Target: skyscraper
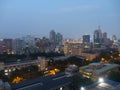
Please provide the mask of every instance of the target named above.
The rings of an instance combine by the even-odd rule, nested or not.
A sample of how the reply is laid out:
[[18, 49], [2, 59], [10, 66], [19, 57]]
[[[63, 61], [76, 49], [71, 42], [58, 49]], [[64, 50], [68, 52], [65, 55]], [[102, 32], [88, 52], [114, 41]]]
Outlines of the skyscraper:
[[24, 44], [23, 40], [22, 40], [18, 38], [16, 39], [14, 39], [13, 42], [13, 50], [15, 54], [22, 54], [22, 50], [24, 46]]
[[62, 34], [58, 33], [56, 35], [56, 43], [60, 45], [62, 44], [63, 37]]
[[102, 41], [103, 43], [107, 42], [107, 33], [105, 32], [103, 33], [102, 34]]
[[94, 38], [93, 36], [94, 40], [94, 44], [101, 44], [102, 37], [102, 33], [100, 27], [100, 25], [97, 30], [94, 31]]
[[90, 35], [83, 35], [83, 43], [87, 44], [90, 43]]
[[4, 46], [2, 38], [0, 41], [0, 54], [2, 54], [4, 49]]
[[112, 41], [115, 42], [116, 42], [117, 38], [116, 35], [113, 35], [112, 37]]
[[13, 53], [12, 52], [12, 39], [3, 39], [4, 47], [4, 52], [8, 53], [9, 54]]
[[49, 37], [51, 42], [55, 43], [56, 39], [56, 34], [54, 30], [51, 30], [50, 33]]

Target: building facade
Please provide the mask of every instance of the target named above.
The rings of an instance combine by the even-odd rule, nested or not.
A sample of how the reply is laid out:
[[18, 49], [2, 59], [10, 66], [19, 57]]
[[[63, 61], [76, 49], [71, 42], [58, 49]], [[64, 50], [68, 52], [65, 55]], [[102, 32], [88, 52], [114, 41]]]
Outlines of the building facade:
[[55, 43], [56, 39], [56, 34], [54, 30], [51, 30], [50, 33], [49, 37], [51, 42]]
[[24, 44], [23, 40], [22, 40], [18, 38], [19, 39], [14, 39], [13, 42], [13, 52], [16, 54], [22, 54], [23, 52]]
[[3, 39], [3, 52], [8, 53], [6, 54], [11, 54], [12, 52], [12, 39]]
[[96, 47], [100, 47], [100, 45], [102, 41], [102, 33], [100, 27], [98, 27], [98, 29], [94, 31], [93, 39], [94, 41], [94, 46]]
[[92, 63], [88, 65], [80, 67], [79, 70], [80, 74], [81, 74], [85, 77], [90, 78], [94, 79], [92, 80], [99, 79], [97, 78], [102, 76], [103, 77], [107, 77], [107, 73], [108, 73], [113, 70], [114, 70], [114, 71], [119, 69], [120, 66], [117, 64], [111, 64], [105, 63], [101, 62], [103, 63], [99, 62], [101, 63]]
[[89, 44], [90, 42], [90, 35], [83, 35], [83, 43], [85, 44]]

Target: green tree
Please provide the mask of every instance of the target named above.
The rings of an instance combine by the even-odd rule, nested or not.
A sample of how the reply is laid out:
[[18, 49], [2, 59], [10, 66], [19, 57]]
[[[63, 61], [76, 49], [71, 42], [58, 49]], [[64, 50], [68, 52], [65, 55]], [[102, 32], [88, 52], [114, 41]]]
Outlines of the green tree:
[[118, 82], [120, 82], [120, 72], [115, 71], [111, 71], [108, 75], [108, 78], [111, 80]]

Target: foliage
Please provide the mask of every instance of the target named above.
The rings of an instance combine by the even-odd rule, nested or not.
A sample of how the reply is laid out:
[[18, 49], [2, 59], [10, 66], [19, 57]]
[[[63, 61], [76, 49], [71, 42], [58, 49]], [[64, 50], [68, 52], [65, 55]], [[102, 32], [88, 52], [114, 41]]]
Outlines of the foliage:
[[119, 64], [120, 66], [120, 60], [111, 60], [110, 63], [112, 63]]
[[120, 82], [120, 72], [116, 71], [112, 71], [108, 74], [108, 78], [111, 80], [118, 82]]
[[81, 76], [75, 75], [77, 76], [74, 76], [72, 77], [73, 81], [73, 87], [75, 90], [82, 86], [86, 86], [92, 84], [93, 82], [91, 79], [85, 78]]
[[[10, 62], [15, 62], [19, 59], [22, 61], [28, 59], [26, 55], [24, 54], [0, 54], [0, 61], [7, 63]], [[37, 59], [38, 56], [51, 57], [64, 56], [64, 53], [51, 52], [45, 53], [47, 52], [41, 52], [37, 53], [32, 53], [29, 55], [29, 59]]]

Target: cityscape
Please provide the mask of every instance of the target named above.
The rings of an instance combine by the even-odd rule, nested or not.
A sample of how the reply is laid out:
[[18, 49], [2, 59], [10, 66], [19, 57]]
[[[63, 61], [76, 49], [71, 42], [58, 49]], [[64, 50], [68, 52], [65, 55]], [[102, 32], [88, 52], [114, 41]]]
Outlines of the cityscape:
[[[24, 90], [28, 89], [33, 90], [37, 87], [37, 88], [42, 90], [44, 88], [49, 89], [53, 88], [53, 90], [73, 90], [78, 88], [77, 84], [78, 85], [82, 87], [82, 85], [89, 89], [85, 89], [87, 90], [93, 90], [94, 87], [95, 89], [100, 88], [98, 87], [105, 89], [107, 84], [108, 86], [108, 90], [112, 87], [112, 89], [117, 87], [117, 84], [119, 87], [120, 81], [120, 77], [119, 79], [120, 71], [120, 65], [119, 67], [120, 61], [120, 41], [114, 34], [111, 39], [107, 37], [107, 32], [102, 32], [102, 31], [99, 25], [98, 27], [93, 33], [93, 37], [91, 42], [91, 36], [89, 35], [84, 35], [79, 39], [78, 40], [74, 39], [64, 39], [63, 35], [59, 33], [56, 33], [55, 30], [51, 30], [49, 34], [49, 38], [44, 37], [42, 38], [35, 38], [30, 35], [24, 36], [26, 37], [11, 39], [1, 39], [0, 44], [0, 72], [1, 82], [5, 82], [6, 88], [5, 90], [10, 90], [12, 87], [12, 90]], [[51, 86], [45, 87], [40, 85], [36, 86], [37, 82], [39, 81], [35, 80], [39, 78], [40, 80], [43, 78], [53, 78], [53, 80], [61, 80], [68, 79], [68, 80], [61, 82], [62, 81], [58, 81], [62, 83], [60, 85], [53, 81], [53, 86]], [[100, 76], [101, 77], [105, 79], [107, 80], [104, 82], [103, 87], [98, 85], [100, 84], [99, 83], [94, 86], [89, 86], [95, 83], [96, 83]], [[31, 89], [31, 83], [36, 85]], [[82, 79], [87, 81], [85, 82], [81, 82]], [[75, 80], [80, 78], [80, 81]], [[76, 81], [75, 85], [72, 83]], [[48, 82], [43, 80], [44, 83]], [[26, 87], [30, 85], [30, 88]], [[111, 81], [108, 80], [110, 79]], [[110, 84], [113, 83], [112, 85]], [[25, 84], [26, 86], [23, 85]], [[114, 89], [117, 90], [119, 89]]]
[[14, 1], [16, 0], [6, 1], [1, 0], [0, 3], [1, 7], [0, 8], [0, 24], [0, 90], [120, 90], [120, 37], [119, 24], [120, 26], [119, 17], [120, 13], [119, 6], [119, 0], [114, 1], [110, 0], [92, 1], [76, 0], [75, 2], [71, 1], [47, 1], [43, 1], [35, 0], [37, 1], [22, 0]]

